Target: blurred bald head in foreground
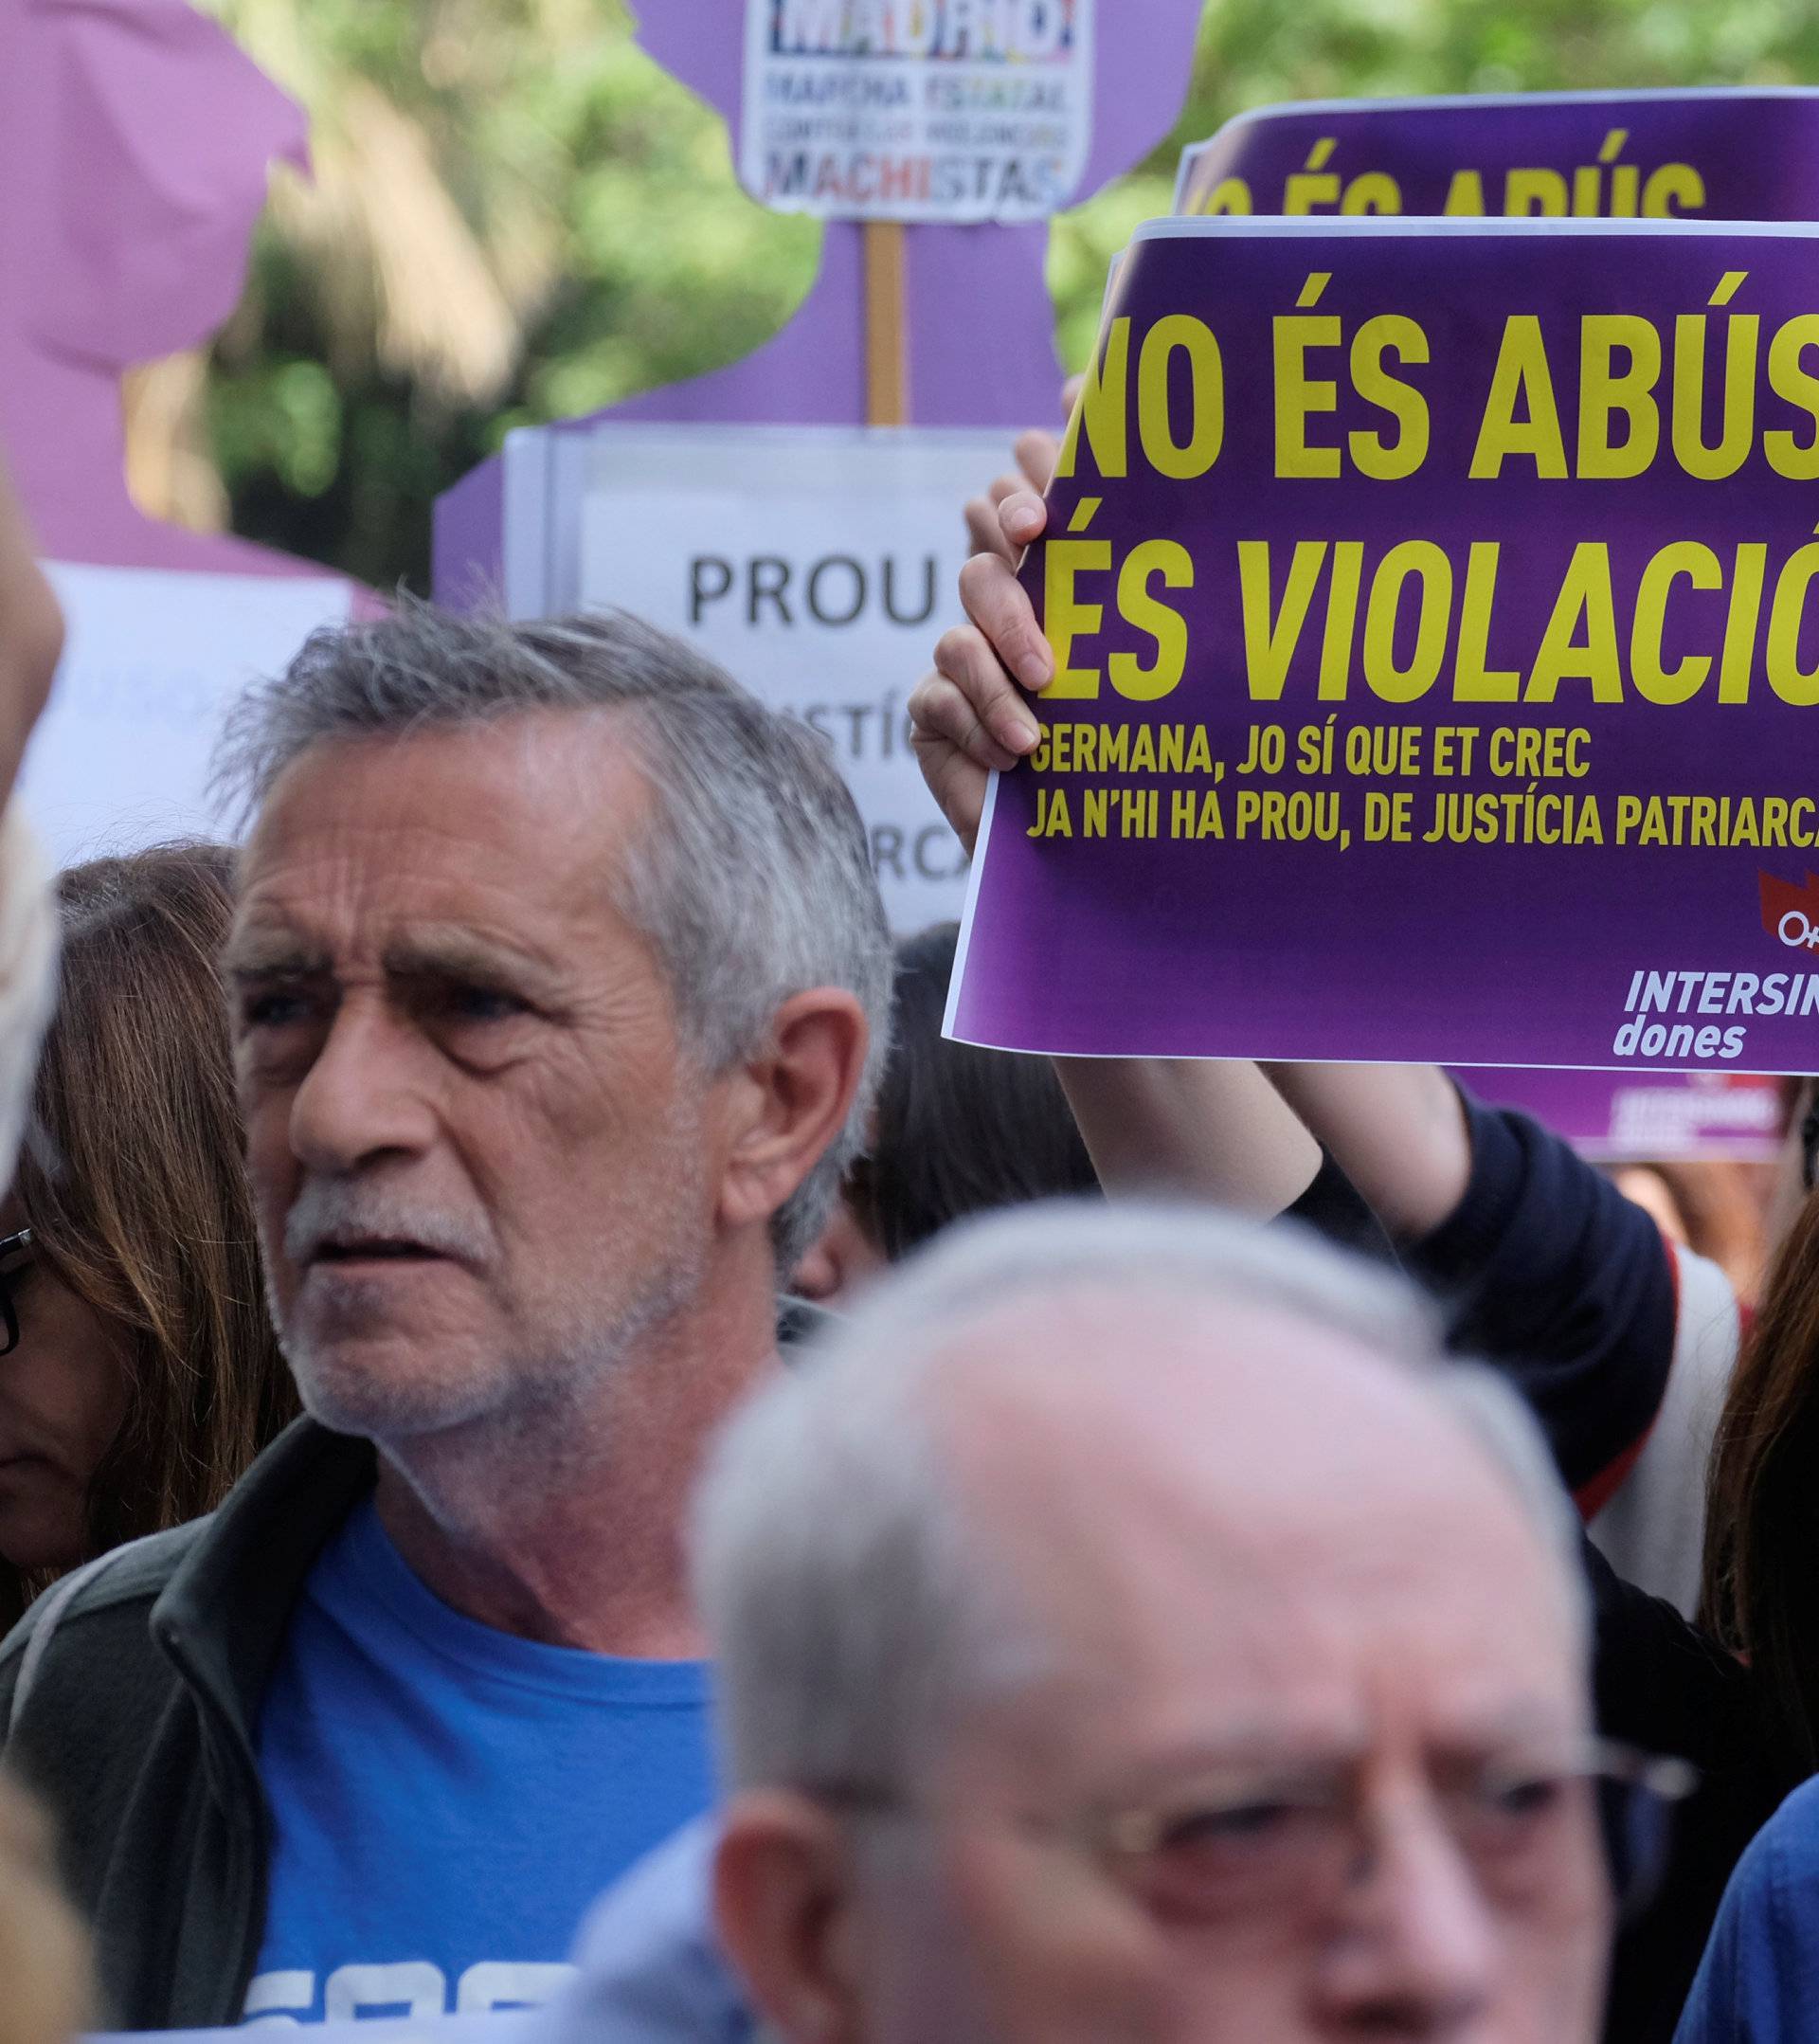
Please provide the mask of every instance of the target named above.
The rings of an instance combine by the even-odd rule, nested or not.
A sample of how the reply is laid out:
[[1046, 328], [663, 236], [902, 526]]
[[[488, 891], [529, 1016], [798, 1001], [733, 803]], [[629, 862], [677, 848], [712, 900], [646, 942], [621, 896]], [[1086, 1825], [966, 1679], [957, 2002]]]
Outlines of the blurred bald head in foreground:
[[1596, 2034], [1612, 1911], [1587, 1694], [1588, 1619], [1567, 1510], [1527, 1418], [1488, 1377], [1445, 1363], [1425, 1312], [1394, 1281], [1303, 1242], [1184, 1214], [1054, 1208], [979, 1226], [881, 1288], [813, 1364], [759, 1395], [724, 1439], [697, 1513], [697, 1586], [720, 1658], [729, 1807], [714, 1875], [719, 1932], [766, 2018], [790, 2044], [1268, 2044], [1357, 2036], [1467, 2044], [1588, 2044]]

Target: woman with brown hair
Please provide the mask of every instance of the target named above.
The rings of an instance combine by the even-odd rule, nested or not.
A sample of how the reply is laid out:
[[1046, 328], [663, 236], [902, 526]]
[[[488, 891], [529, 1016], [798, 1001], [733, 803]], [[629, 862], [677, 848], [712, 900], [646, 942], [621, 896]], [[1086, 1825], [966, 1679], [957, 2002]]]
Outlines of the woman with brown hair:
[[1801, 1129], [1806, 1196], [1779, 1248], [1720, 1423], [1709, 1489], [1702, 1620], [1740, 1667], [1746, 1667], [1757, 1723], [1761, 1796], [1735, 1799], [1746, 1807], [1793, 1791], [1744, 1854], [1728, 1886], [1675, 2044], [1789, 2044], [1811, 2035], [1811, 1985], [1819, 1961], [1819, 1198], [1814, 1195], [1814, 1149], [1819, 1125], [1810, 1114]]
[[1808, 1197], [1779, 1248], [1720, 1424], [1710, 1487], [1703, 1618], [1720, 1638], [1750, 1665], [1773, 1730], [1776, 1758], [1791, 1783], [1819, 1769], [1819, 1197]]
[[0, 1219], [0, 1618], [16, 1615], [50, 1580], [111, 1547], [211, 1510], [255, 1456], [296, 1413], [295, 1394], [266, 1315], [216, 958], [230, 919], [233, 852], [213, 845], [176, 845], [71, 868], [57, 884], [63, 943], [58, 1006], [37, 1076], [25, 1151]]

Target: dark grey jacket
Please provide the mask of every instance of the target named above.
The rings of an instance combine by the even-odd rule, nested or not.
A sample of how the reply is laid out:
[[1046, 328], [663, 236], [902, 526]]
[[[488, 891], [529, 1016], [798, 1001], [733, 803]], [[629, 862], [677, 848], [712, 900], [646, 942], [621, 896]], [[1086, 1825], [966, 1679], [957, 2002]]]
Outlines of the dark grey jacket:
[[[254, 1740], [261, 1700], [283, 1646], [293, 1608], [318, 1553], [377, 1479], [373, 1447], [300, 1419], [262, 1454], [213, 1516], [117, 1550], [59, 1583], [37, 1601], [0, 1647], [0, 1727], [9, 1727], [4, 1758], [45, 1802], [59, 1826], [69, 1893], [94, 1926], [107, 2020], [125, 2030], [237, 2025], [263, 1936], [271, 1844], [271, 1818], [255, 1764]], [[788, 1354], [830, 1322], [830, 1314], [801, 1300], [779, 1300], [778, 1344]]]
[[271, 1445], [213, 1516], [121, 1549], [41, 1598], [0, 1648], [0, 1722], [10, 1726], [4, 1756], [57, 1819], [70, 1895], [94, 1925], [107, 2021], [123, 2029], [202, 2027], [238, 2023], [263, 1934], [271, 1820], [253, 1756], [259, 1706], [285, 1638], [292, 1609], [318, 1552], [377, 1477], [372, 1447], [301, 1420]]

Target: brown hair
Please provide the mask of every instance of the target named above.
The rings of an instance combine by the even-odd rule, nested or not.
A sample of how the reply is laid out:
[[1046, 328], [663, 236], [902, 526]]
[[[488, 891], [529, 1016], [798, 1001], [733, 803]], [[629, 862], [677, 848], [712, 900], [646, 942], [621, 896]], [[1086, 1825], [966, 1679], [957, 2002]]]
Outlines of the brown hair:
[[[71, 868], [58, 881], [63, 940], [59, 1004], [35, 1082], [30, 1128], [15, 1184], [37, 1255], [95, 1311], [126, 1330], [132, 1381], [127, 1417], [89, 1485], [89, 1555], [209, 1511], [297, 1407], [265, 1308], [218, 957], [230, 923], [235, 854], [226, 846], [173, 845]], [[21, 1601], [44, 1584], [20, 1584]]]
[[1728, 1394], [1716, 1441], [1709, 1491], [1702, 1601], [1704, 1621], [1725, 1645], [1752, 1663], [1791, 1782], [1819, 1767], [1819, 1203], [1809, 1197], [1776, 1257], [1756, 1321]]

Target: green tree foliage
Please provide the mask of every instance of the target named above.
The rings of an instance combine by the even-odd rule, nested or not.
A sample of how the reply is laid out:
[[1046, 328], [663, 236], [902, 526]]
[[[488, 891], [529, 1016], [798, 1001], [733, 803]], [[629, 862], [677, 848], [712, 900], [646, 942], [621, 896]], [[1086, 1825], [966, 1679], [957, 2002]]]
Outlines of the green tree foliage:
[[[819, 255], [815, 225], [765, 214], [738, 190], [721, 121], [638, 50], [621, 0], [207, 0], [236, 34], [312, 110], [318, 177], [312, 188], [281, 184], [260, 237], [246, 301], [212, 352], [206, 425], [239, 531], [387, 587], [402, 579], [426, 588], [430, 503], [515, 425], [575, 414], [739, 358], [779, 329], [806, 292]], [[1809, 0], [1210, 0], [1186, 107], [1175, 134], [1139, 172], [1056, 222], [1050, 263], [1064, 356], [1077, 365], [1090, 344], [1108, 261], [1139, 220], [1166, 209], [1178, 149], [1244, 108], [1292, 98], [1805, 81], [1819, 76], [1819, 13]]]

